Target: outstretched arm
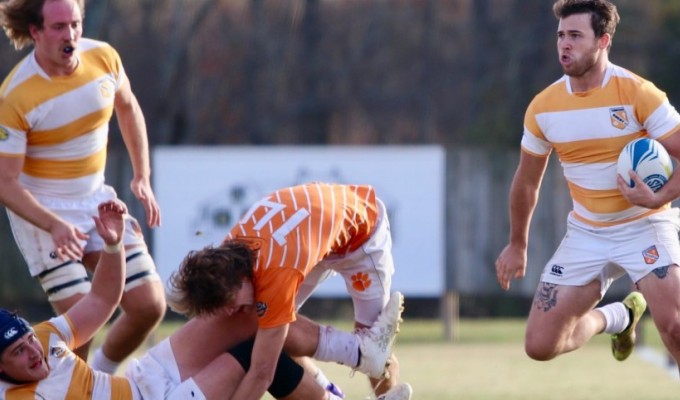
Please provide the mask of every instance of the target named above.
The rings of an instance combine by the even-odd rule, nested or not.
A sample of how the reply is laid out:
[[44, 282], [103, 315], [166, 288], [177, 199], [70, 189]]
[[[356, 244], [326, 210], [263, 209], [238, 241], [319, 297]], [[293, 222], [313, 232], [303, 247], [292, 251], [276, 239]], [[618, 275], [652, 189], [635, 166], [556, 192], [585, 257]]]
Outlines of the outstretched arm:
[[98, 206], [98, 216], [93, 217], [98, 232], [105, 244], [93, 276], [91, 291], [65, 313], [70, 320], [77, 335], [76, 347], [90, 340], [112, 316], [122, 297], [124, 285], [125, 273], [124, 251], [122, 244], [125, 223], [124, 216], [127, 210], [122, 202], [115, 200], [102, 203]]
[[534, 156], [522, 151], [520, 162], [512, 182], [509, 201], [510, 205], [510, 232], [509, 243], [502, 251], [496, 261], [497, 279], [502, 289], [509, 290], [511, 280], [524, 277], [526, 270], [528, 241], [530, 222], [538, 200], [540, 186], [544, 175], [549, 158]]

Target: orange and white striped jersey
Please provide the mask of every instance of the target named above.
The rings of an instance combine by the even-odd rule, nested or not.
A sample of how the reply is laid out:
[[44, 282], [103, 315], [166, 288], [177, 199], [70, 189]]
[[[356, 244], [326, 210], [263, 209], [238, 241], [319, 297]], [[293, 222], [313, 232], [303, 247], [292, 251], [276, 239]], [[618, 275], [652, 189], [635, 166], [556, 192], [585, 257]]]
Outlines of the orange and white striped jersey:
[[83, 196], [91, 193], [103, 184], [109, 121], [113, 113], [115, 93], [126, 78], [120, 58], [116, 51], [106, 43], [84, 38], [79, 41], [78, 49], [79, 65], [70, 76], [49, 77], [39, 66], [33, 51], [13, 69], [0, 87], [0, 156], [25, 158], [20, 181], [30, 193], [59, 197]]
[[343, 255], [359, 248], [370, 236], [377, 221], [377, 208], [375, 190], [370, 186], [310, 183], [305, 185], [283, 188], [256, 202], [230, 232], [226, 239], [238, 239], [248, 241], [257, 252], [254, 281], [255, 299], [259, 308], [259, 325], [264, 328], [276, 327], [295, 320], [295, 298], [301, 283], [312, 268], [324, 258], [335, 255]]
[[[616, 182], [616, 165], [619, 154], [625, 145], [633, 139], [645, 136], [660, 140], [669, 136], [680, 128], [680, 115], [669, 102], [665, 94], [650, 82], [620, 67], [609, 63], [602, 86], [583, 93], [574, 93], [571, 88], [569, 77], [565, 75], [536, 96], [529, 105], [525, 117], [522, 150], [532, 155], [547, 156], [555, 149], [563, 168], [573, 201], [573, 215], [580, 220], [595, 226], [610, 226], [633, 220], [659, 211], [631, 205], [618, 190]], [[669, 208], [668, 204], [661, 209]]]
[[72, 352], [75, 338], [75, 334], [68, 318], [62, 315], [34, 326], [35, 333], [44, 350], [46, 361], [51, 369], [48, 377], [38, 382], [23, 384], [15, 384], [0, 380], [0, 398], [7, 400], [41, 399], [60, 400], [135, 400], [129, 381], [123, 377], [112, 376], [101, 372], [95, 371], [84, 361]]

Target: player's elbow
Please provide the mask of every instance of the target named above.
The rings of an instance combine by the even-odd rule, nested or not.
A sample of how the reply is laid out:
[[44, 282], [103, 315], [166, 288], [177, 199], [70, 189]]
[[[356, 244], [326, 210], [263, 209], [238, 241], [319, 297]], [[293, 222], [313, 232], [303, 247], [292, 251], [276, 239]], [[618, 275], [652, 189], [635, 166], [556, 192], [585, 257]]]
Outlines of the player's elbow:
[[267, 365], [251, 365], [251, 369], [249, 372], [252, 376], [256, 386], [260, 389], [266, 390], [272, 384], [274, 376], [275, 370], [275, 365], [265, 364]]

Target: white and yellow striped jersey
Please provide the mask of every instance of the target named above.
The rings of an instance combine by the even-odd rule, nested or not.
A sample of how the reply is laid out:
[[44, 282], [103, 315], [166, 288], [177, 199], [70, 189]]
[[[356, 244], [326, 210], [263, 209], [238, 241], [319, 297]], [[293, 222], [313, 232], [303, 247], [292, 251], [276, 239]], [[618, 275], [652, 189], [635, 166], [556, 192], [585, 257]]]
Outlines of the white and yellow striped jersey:
[[20, 181], [23, 186], [33, 194], [61, 197], [78, 197], [90, 194], [104, 183], [104, 174], [109, 121], [113, 113], [115, 93], [126, 78], [120, 58], [115, 49], [103, 42], [83, 38], [79, 41], [78, 50], [79, 63], [75, 71], [69, 76], [50, 77], [39, 67], [33, 51], [28, 55], [13, 69], [0, 87], [0, 156], [25, 158]]
[[34, 326], [35, 333], [43, 348], [50, 371], [49, 377], [38, 382], [22, 384], [13, 384], [0, 379], [0, 398], [7, 400], [43, 399], [58, 400], [128, 400], [139, 399], [138, 395], [134, 396], [132, 387], [128, 379], [95, 371], [71, 351], [75, 342], [75, 334], [68, 318], [62, 315]]
[[[595, 226], [609, 226], [624, 223], [659, 211], [631, 205], [622, 195], [616, 185], [616, 165], [619, 154], [625, 145], [633, 139], [646, 136], [659, 140], [666, 138], [680, 128], [680, 115], [669, 102], [666, 95], [652, 83], [620, 67], [610, 63], [601, 87], [586, 92], [573, 93], [568, 76], [564, 76], [537, 95], [530, 104], [525, 115], [522, 150], [535, 156], [548, 156], [554, 148], [559, 158], [573, 199], [573, 215], [580, 220]], [[669, 203], [661, 209], [669, 208]]]

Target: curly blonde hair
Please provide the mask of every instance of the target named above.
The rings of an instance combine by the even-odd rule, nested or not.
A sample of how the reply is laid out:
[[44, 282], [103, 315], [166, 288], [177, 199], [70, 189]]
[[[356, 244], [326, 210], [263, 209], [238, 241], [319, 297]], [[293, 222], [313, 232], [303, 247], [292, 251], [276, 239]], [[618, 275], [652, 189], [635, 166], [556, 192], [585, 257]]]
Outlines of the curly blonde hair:
[[[42, 27], [44, 20], [42, 10], [45, 3], [52, 0], [10, 0], [0, 3], [0, 24], [15, 49], [20, 50], [34, 42], [30, 33], [30, 26], [35, 26]], [[82, 15], [84, 18], [85, 7], [84, 0], [74, 0], [79, 7]]]

